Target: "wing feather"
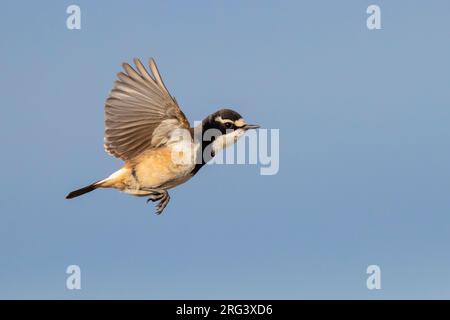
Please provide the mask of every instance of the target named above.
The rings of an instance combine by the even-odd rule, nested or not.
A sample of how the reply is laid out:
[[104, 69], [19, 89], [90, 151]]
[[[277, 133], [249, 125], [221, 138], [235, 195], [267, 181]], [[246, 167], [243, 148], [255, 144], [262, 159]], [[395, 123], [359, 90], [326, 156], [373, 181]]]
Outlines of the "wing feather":
[[190, 125], [175, 99], [171, 96], [164, 83], [154, 60], [150, 58], [149, 65], [151, 72], [150, 74], [139, 59], [133, 59], [136, 69], [126, 62], [122, 64], [124, 71], [117, 74], [117, 78], [105, 104], [105, 130], [104, 143], [105, 149], [108, 153], [124, 160], [130, 160], [147, 149], [157, 147], [166, 142], [172, 130], [179, 128], [189, 129]]

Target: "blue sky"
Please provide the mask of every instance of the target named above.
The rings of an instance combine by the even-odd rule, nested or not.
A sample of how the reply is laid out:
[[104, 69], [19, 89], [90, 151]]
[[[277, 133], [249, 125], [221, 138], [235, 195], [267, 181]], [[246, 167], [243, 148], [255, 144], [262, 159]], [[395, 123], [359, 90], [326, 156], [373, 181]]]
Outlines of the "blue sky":
[[[3, 101], [0, 110], [0, 133], [2, 138], [0, 224], [0, 298], [76, 299], [81, 298], [169, 299], [173, 298], [356, 299], [403, 298], [450, 298], [450, 104], [450, 34], [448, 1], [354, 1], [196, 1], [192, 2], [134, 1], [120, 2], [94, 1], [9, 1], [2, 4], [0, 23], [0, 85]], [[167, 85], [191, 121], [201, 119], [221, 107], [234, 107], [250, 122], [280, 129], [280, 172], [275, 176], [261, 176], [257, 165], [206, 167], [192, 180], [171, 192], [171, 203], [160, 217], [143, 199], [126, 196], [113, 190], [101, 190], [69, 202], [63, 198], [69, 191], [110, 174], [121, 166], [121, 162], [103, 152], [103, 104], [122, 62], [155, 57]], [[366, 6], [376, 3], [381, 7], [382, 30], [369, 31], [366, 26]], [[82, 271], [82, 289], [69, 291], [65, 286], [67, 265], [78, 264]], [[66, 7], [78, 3], [82, 12], [82, 30], [66, 29]], [[372, 264], [381, 266], [382, 290], [366, 289], [366, 267]]]

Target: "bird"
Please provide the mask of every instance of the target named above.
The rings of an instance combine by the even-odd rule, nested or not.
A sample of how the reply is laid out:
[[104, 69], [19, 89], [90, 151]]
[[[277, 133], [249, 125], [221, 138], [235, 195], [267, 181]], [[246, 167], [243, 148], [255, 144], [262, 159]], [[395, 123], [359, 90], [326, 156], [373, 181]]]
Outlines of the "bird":
[[[95, 182], [69, 193], [65, 199], [72, 199], [100, 188], [112, 188], [133, 196], [148, 197], [147, 201], [157, 202], [155, 213], [159, 215], [163, 212], [170, 200], [168, 190], [188, 181], [209, 161], [220, 151], [233, 144], [249, 130], [259, 128], [259, 125], [248, 124], [239, 113], [231, 109], [221, 109], [209, 115], [193, 129], [174, 96], [170, 94], [164, 83], [154, 59], [150, 57], [148, 65], [150, 73], [139, 59], [133, 59], [135, 67], [126, 62], [122, 64], [123, 70], [117, 74], [117, 79], [105, 102], [104, 113], [105, 120], [104, 141], [104, 148], [107, 153], [124, 161], [124, 166], [106, 178]], [[209, 130], [215, 132], [210, 139], [205, 139], [205, 133]]]

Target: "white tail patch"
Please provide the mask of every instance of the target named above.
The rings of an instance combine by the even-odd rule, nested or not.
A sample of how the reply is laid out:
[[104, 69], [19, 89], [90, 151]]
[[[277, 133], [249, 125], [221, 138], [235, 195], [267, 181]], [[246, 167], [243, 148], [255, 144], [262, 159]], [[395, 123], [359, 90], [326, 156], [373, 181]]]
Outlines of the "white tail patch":
[[108, 177], [96, 183], [95, 182], [95, 186], [104, 187], [109, 187], [124, 175], [128, 169], [123, 168], [115, 172]]

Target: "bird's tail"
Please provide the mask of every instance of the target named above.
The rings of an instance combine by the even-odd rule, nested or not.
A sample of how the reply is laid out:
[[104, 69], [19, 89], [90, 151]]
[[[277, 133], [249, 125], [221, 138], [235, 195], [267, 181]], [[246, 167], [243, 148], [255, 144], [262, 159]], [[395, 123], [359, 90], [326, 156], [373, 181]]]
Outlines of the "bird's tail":
[[66, 197], [66, 199], [71, 199], [82, 195], [90, 192], [100, 187], [101, 187], [101, 183], [102, 181], [100, 180], [82, 188], [75, 190], [69, 193]]
[[95, 182], [89, 185], [77, 190], [70, 192], [66, 197], [66, 199], [71, 199], [82, 195], [90, 192], [98, 188], [116, 188], [121, 190], [125, 187], [123, 181], [130, 173], [130, 169], [122, 168], [111, 175], [107, 178]]

